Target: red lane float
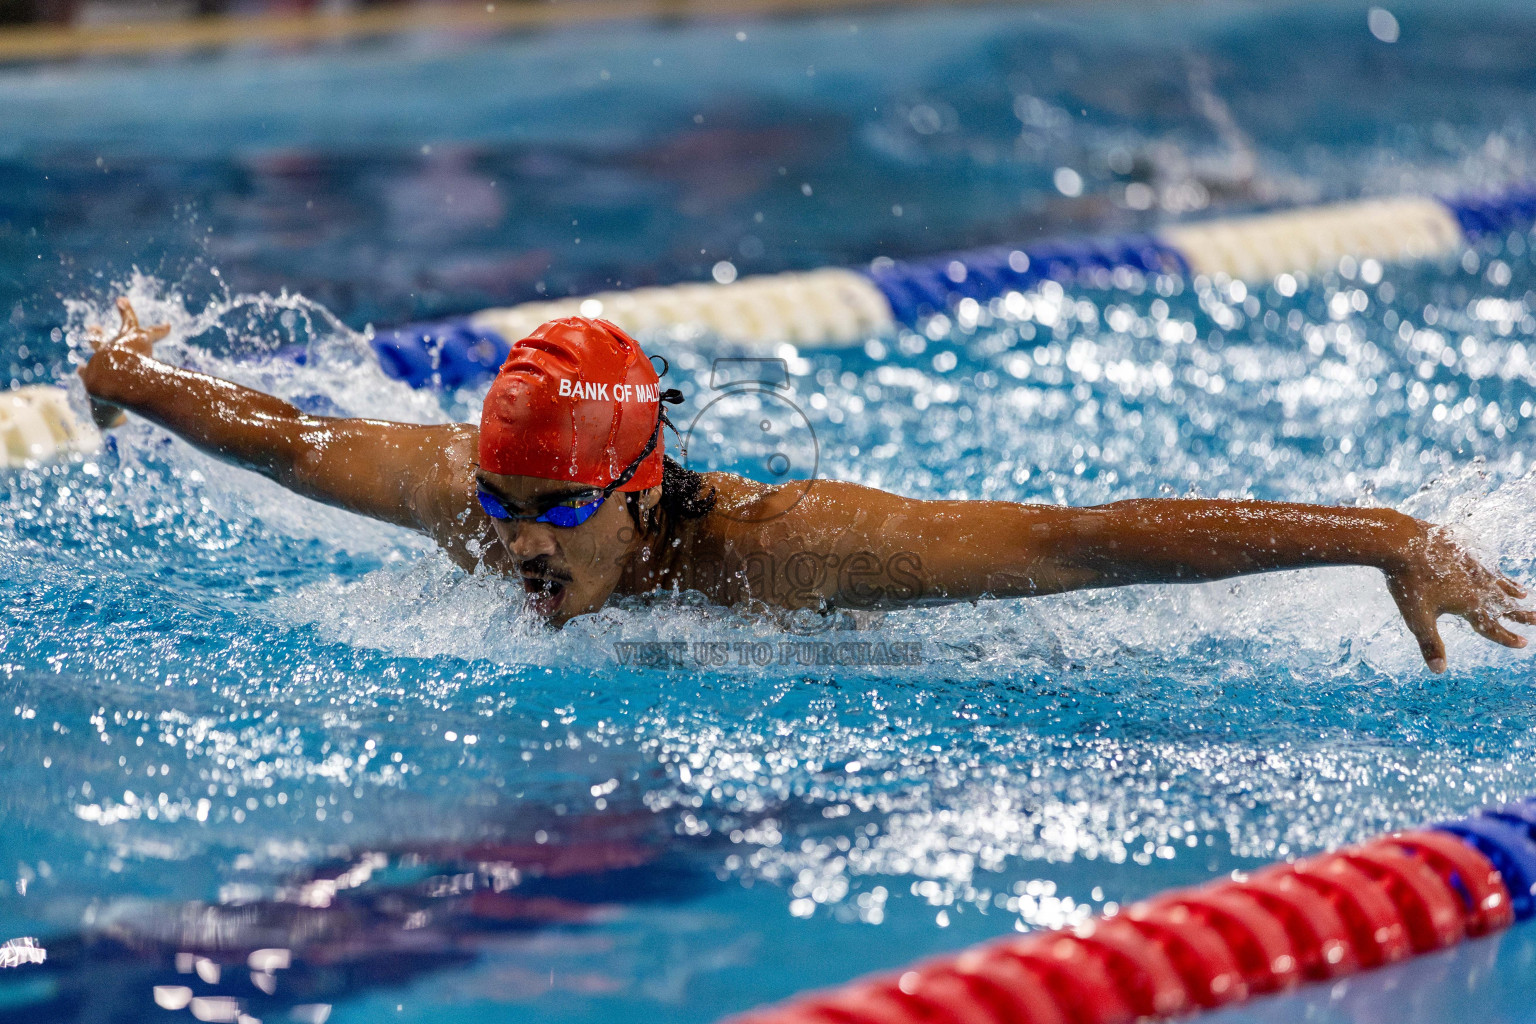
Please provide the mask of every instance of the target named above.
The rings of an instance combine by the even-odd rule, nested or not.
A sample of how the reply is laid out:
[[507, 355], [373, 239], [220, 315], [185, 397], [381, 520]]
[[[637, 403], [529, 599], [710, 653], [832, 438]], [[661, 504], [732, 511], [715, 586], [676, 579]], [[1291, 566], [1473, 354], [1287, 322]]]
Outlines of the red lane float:
[[[730, 1024], [1124, 1024], [1222, 1006], [1312, 980], [1337, 979], [1510, 926], [1520, 908], [1486, 848], [1510, 865], [1536, 856], [1536, 825], [1529, 849], [1489, 848], [1491, 831], [1481, 817], [1428, 830], [1398, 833], [1328, 854], [1263, 869], [1247, 877], [1166, 893], [1070, 929], [1007, 937], [900, 971], [802, 997], [734, 1019]], [[1515, 816], [1505, 807], [1491, 813], [1502, 822]], [[1533, 887], [1521, 875], [1522, 897]]]
[[1360, 967], [1367, 969], [1385, 965], [1407, 957], [1413, 952], [1402, 913], [1384, 890], [1373, 884], [1370, 878], [1339, 854], [1330, 854], [1307, 861], [1266, 869], [1267, 872], [1284, 873], [1295, 884], [1308, 886], [1331, 901], [1349, 928]]
[[1394, 844], [1424, 861], [1452, 891], [1461, 897], [1466, 915], [1466, 928], [1468, 936], [1478, 936], [1509, 927], [1514, 921], [1512, 900], [1501, 875], [1488, 859], [1466, 844], [1443, 832], [1417, 831], [1390, 836], [1384, 842]]

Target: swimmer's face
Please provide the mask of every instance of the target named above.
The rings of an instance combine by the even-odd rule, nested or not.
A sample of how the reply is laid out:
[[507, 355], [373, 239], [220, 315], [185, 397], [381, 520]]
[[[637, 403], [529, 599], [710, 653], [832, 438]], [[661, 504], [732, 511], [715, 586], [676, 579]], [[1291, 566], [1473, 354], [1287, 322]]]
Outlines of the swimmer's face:
[[[623, 492], [613, 492], [589, 520], [570, 529], [526, 519], [490, 519], [500, 541], [511, 556], [528, 595], [530, 609], [558, 628], [576, 615], [597, 611], [613, 593], [640, 544]], [[478, 487], [495, 497], [512, 515], [536, 515], [556, 504], [582, 505], [597, 499], [602, 492], [592, 486], [533, 477], [480, 472], [475, 475]], [[646, 509], [659, 497], [659, 487], [641, 497]]]

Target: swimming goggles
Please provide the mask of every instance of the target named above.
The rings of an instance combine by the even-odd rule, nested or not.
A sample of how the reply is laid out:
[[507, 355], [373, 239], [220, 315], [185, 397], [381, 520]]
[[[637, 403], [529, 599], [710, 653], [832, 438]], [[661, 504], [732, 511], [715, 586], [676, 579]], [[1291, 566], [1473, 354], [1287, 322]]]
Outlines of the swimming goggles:
[[659, 414], [656, 426], [644, 449], [621, 475], [601, 490], [596, 498], [589, 502], [577, 505], [556, 504], [539, 513], [517, 515], [509, 512], [498, 498], [483, 489], [477, 490], [479, 504], [488, 516], [502, 521], [529, 521], [548, 524], [564, 530], [580, 526], [592, 518], [614, 491], [633, 478], [644, 461], [655, 449], [665, 417]]

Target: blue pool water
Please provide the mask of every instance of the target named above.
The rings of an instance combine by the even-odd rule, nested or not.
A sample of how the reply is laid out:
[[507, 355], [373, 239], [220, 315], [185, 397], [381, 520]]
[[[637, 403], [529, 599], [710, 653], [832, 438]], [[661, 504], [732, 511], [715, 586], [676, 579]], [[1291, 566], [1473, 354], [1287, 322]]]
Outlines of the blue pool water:
[[[1, 476], [0, 938], [37, 935], [48, 965], [0, 973], [0, 1021], [163, 1020], [183, 988], [205, 1015], [242, 1010], [266, 1021], [698, 1021], [1020, 928], [1056, 926], [1157, 891], [1536, 791], [1533, 663], [1446, 623], [1452, 671], [1429, 677], [1372, 571], [1340, 570], [895, 613], [861, 624], [769, 621], [673, 599], [625, 602], [551, 636], [528, 621], [504, 581], [464, 576], [417, 537], [302, 501], [135, 422], [95, 458]], [[1219, 6], [898, 13], [805, 21], [620, 26], [490, 40], [417, 37], [291, 53], [258, 51], [0, 70], [0, 365], [16, 383], [65, 377], [68, 352], [120, 288], [177, 329], [162, 354], [328, 412], [426, 421], [473, 414], [479, 396], [417, 394], [378, 373], [358, 328], [593, 286], [702, 276], [721, 258], [750, 273], [1157, 219], [1126, 204], [1128, 184], [1145, 183], [1168, 209], [1241, 209], [1276, 201], [1498, 184], [1531, 169], [1536, 16], [1518, 5], [1397, 8], [1401, 40], [1381, 44], [1352, 5]], [[1420, 267], [1348, 266], [1283, 294], [1135, 279], [1044, 290], [1000, 318], [939, 324], [834, 352], [784, 351], [824, 474], [922, 495], [1084, 503], [1186, 493], [1392, 504], [1445, 524], [1518, 579], [1536, 570], [1536, 261], [1517, 235]], [[1222, 1021], [1527, 1020], [1536, 941], [1524, 927], [1418, 963], [1226, 1013]], [[719, 341], [681, 332], [647, 340], [670, 358], [694, 411], [707, 404]], [[917, 665], [802, 666], [795, 645], [825, 640], [912, 645]], [[626, 665], [627, 644], [682, 643], [679, 669]], [[247, 952], [290, 949], [291, 965], [252, 973]], [[743, 402], [712, 410], [743, 431], [761, 414]], [[310, 348], [304, 367], [272, 353], [297, 342]]]

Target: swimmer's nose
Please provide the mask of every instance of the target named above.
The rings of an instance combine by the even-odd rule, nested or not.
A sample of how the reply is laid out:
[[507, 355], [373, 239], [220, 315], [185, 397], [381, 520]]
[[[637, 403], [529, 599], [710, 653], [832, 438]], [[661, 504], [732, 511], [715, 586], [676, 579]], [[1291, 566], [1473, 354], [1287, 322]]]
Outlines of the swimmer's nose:
[[545, 524], [523, 522], [515, 524], [508, 546], [512, 555], [519, 561], [526, 561], [541, 556], [557, 555], [559, 550], [554, 533], [554, 528]]

